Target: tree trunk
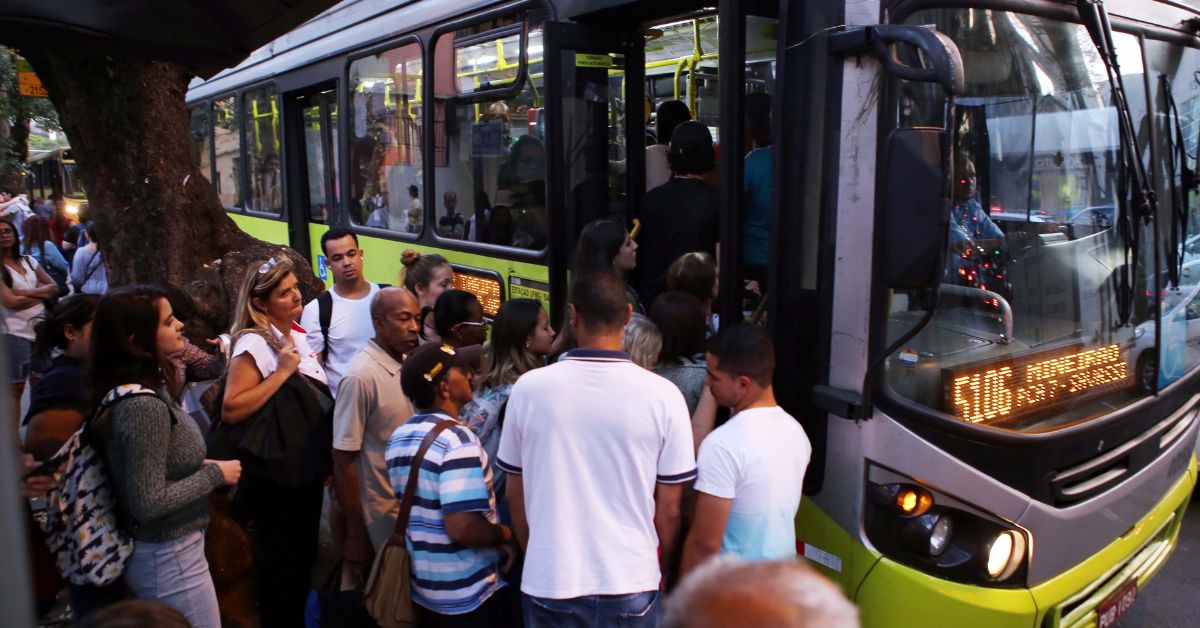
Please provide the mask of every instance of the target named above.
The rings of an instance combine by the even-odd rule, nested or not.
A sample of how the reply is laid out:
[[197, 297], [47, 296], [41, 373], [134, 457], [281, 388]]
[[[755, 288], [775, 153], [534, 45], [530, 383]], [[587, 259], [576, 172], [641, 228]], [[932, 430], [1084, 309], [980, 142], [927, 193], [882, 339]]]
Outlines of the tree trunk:
[[307, 300], [323, 289], [305, 258], [289, 248], [265, 243], [243, 233], [225, 213], [206, 177], [193, 162], [185, 95], [190, 76], [180, 65], [166, 62], [133, 60], [56, 50], [50, 47], [23, 51], [48, 91], [74, 153], [89, 199], [98, 243], [103, 251], [111, 286], [138, 283], [167, 284], [181, 288], [195, 299], [197, 316], [188, 325], [192, 337], [227, 330], [236, 295], [248, 266], [257, 261], [283, 254], [293, 261], [302, 292]]

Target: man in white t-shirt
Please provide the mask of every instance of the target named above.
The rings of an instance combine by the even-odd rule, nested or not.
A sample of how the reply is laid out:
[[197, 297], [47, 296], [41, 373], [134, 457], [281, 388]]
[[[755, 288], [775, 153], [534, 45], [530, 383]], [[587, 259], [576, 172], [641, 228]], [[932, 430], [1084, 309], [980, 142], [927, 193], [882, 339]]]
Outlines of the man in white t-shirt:
[[733, 414], [729, 421], [709, 434], [700, 445], [698, 458], [697, 497], [695, 516], [684, 546], [681, 574], [685, 574], [719, 552], [748, 560], [772, 560], [795, 556], [795, 517], [800, 502], [803, 480], [813, 449], [800, 424], [776, 404], [772, 383], [775, 360], [772, 342], [762, 328], [745, 322], [722, 328], [710, 342], [707, 357], [708, 374], [706, 382], [718, 404], [729, 407]]
[[667, 380], [635, 365], [621, 349], [622, 331], [631, 314], [623, 281], [614, 275], [597, 274], [576, 278], [571, 289], [571, 325], [580, 346], [553, 365], [527, 372], [513, 385], [495, 464], [508, 473], [507, 488], [514, 530], [526, 553], [522, 582], [524, 623], [527, 628], [567, 625], [607, 625], [656, 626], [659, 613], [660, 551], [664, 561], [674, 553], [683, 488], [696, 476], [690, 419], [682, 393]]
[[322, 359], [328, 378], [330, 391], [336, 396], [339, 384], [351, 361], [375, 334], [370, 312], [371, 299], [379, 289], [379, 285], [366, 281], [363, 275], [363, 251], [359, 249], [357, 237], [353, 232], [342, 229], [330, 229], [321, 238], [322, 249], [333, 278], [333, 287], [304, 306], [300, 324], [307, 332], [308, 344]]
[[375, 336], [351, 362], [340, 383], [333, 416], [333, 484], [338, 505], [345, 522], [345, 537], [342, 544], [343, 582], [352, 582], [357, 577], [365, 577], [373, 557], [394, 531], [399, 502], [393, 490], [385, 456], [388, 442], [393, 432], [413, 415], [413, 408], [401, 389], [401, 366], [405, 356], [419, 345], [419, 305], [415, 295], [403, 288], [381, 288], [371, 300], [371, 315]]

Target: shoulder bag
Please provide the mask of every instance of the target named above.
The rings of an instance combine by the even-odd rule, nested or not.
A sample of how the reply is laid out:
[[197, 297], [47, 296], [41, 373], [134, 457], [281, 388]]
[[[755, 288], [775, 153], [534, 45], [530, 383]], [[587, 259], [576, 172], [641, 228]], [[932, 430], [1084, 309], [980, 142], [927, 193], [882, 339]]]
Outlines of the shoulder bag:
[[417, 487], [420, 465], [433, 442], [440, 433], [458, 422], [444, 419], [434, 426], [424, 438], [412, 460], [408, 481], [401, 502], [394, 531], [376, 557], [363, 596], [364, 604], [368, 612], [381, 628], [410, 628], [417, 626], [417, 617], [412, 603], [410, 558], [405, 538], [410, 514]]

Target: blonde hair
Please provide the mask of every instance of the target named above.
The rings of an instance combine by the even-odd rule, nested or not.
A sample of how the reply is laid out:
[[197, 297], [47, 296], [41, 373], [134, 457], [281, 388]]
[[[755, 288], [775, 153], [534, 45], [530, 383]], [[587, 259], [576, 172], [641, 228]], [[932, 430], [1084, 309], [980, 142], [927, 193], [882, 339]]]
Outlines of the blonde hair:
[[643, 315], [634, 312], [623, 330], [622, 348], [629, 355], [634, 363], [648, 370], [657, 362], [662, 346], [662, 334], [652, 321]]
[[262, 336], [274, 350], [281, 351], [283, 346], [270, 331], [272, 323], [268, 315], [253, 305], [253, 298], [266, 300], [280, 283], [289, 275], [293, 274], [293, 266], [289, 259], [281, 256], [253, 263], [249, 266], [238, 295], [230, 332], [232, 345], [236, 344], [241, 337], [249, 333], [256, 333]]

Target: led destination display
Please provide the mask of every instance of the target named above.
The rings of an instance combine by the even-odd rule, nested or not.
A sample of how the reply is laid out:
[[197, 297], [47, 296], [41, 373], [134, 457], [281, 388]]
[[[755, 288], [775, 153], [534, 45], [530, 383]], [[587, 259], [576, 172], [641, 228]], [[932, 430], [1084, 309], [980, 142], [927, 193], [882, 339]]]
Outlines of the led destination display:
[[455, 265], [453, 269], [453, 280], [452, 285], [454, 289], [467, 291], [475, 295], [480, 302], [485, 316], [491, 318], [495, 318], [503, 299], [502, 285], [497, 273], [467, 268]]
[[943, 370], [943, 380], [946, 385], [946, 410], [967, 422], [980, 423], [1022, 416], [1067, 402], [1113, 391], [1131, 385], [1127, 363], [1122, 357], [1119, 345], [1113, 344], [1104, 347], [1082, 351], [1076, 349], [1066, 353], [1058, 351], [1009, 360], [989, 363], [957, 370]]

